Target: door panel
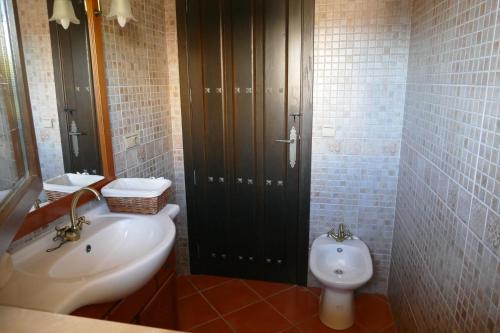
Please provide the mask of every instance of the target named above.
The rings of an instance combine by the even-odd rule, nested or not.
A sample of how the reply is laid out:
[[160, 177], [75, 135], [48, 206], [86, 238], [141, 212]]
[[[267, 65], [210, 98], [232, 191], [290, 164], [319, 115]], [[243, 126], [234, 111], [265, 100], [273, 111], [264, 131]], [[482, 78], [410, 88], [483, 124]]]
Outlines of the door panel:
[[274, 1], [264, 1], [264, 108], [264, 143], [262, 147], [264, 151], [264, 167], [265, 185], [264, 199], [265, 215], [263, 223], [268, 232], [262, 233], [262, 248], [264, 252], [264, 263], [270, 266], [283, 265], [286, 258], [286, 251], [285, 247], [287, 239], [285, 220], [286, 216], [286, 182], [287, 145], [274, 140], [287, 139], [287, 111], [285, 103], [286, 91], [286, 64], [287, 40], [286, 36], [287, 24], [287, 0], [276, 0]]
[[193, 273], [217, 274], [291, 282], [297, 282], [298, 211], [299, 169], [300, 154], [295, 165], [289, 163], [289, 143], [275, 141], [288, 139], [292, 126], [300, 136], [300, 117], [290, 116], [301, 112], [301, 20], [302, 0], [246, 0], [232, 1], [188, 0], [185, 5], [187, 76], [190, 93], [189, 107], [190, 123], [186, 135], [190, 135], [191, 169], [186, 171], [193, 173], [193, 185], [188, 194], [191, 260]]

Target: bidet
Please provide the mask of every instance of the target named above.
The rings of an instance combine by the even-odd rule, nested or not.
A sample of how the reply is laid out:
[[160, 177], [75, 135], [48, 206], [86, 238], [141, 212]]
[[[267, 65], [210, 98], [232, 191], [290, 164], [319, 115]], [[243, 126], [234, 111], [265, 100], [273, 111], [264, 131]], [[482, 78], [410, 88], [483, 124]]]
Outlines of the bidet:
[[353, 236], [340, 242], [333, 239], [325, 235], [321, 235], [312, 244], [309, 263], [311, 272], [323, 287], [322, 293], [320, 299], [320, 308], [319, 312], [321, 322], [332, 329], [341, 330], [351, 327], [354, 323], [354, 312], [353, 293], [355, 289], [365, 284], [373, 276], [373, 267], [371, 257], [368, 248], [364, 242]]

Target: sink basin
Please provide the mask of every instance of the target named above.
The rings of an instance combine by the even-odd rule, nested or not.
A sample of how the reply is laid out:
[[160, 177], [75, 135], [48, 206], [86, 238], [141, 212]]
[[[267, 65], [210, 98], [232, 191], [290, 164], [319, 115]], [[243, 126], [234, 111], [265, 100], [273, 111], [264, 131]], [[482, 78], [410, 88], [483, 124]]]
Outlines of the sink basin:
[[26, 247], [12, 254], [14, 270], [10, 279], [0, 291], [0, 304], [67, 314], [82, 306], [119, 300], [138, 290], [151, 279], [165, 261], [173, 246], [175, 237], [175, 226], [169, 214], [172, 205], [168, 205], [156, 215], [147, 215], [112, 213], [108, 211], [90, 212], [84, 215], [91, 221], [91, 226], [85, 225], [82, 231], [80, 241], [67, 243], [53, 253], [45, 250], [58, 244], [52, 241], [55, 233], [51, 233], [35, 241]]

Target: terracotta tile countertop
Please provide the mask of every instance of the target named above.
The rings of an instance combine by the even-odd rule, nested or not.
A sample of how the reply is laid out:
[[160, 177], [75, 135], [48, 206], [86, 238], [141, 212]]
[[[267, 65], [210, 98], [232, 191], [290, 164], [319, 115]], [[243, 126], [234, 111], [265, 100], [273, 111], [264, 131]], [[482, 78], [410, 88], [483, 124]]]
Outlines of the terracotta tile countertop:
[[175, 331], [119, 323], [58, 314], [11, 307], [0, 306], [0, 332], [5, 333], [31, 333], [36, 331], [38, 333], [64, 333], [68, 332], [75, 333], [102, 332], [111, 333], [174, 333]]

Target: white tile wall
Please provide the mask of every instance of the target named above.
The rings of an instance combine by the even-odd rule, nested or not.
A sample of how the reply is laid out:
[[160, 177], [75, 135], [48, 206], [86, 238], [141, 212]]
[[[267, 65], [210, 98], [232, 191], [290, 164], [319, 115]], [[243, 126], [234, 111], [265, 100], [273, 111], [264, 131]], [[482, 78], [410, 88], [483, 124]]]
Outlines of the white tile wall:
[[[364, 290], [385, 293], [387, 289], [395, 209], [400, 147], [405, 95], [406, 72], [408, 57], [410, 22], [410, 0], [391, 1], [381, 0], [317, 0], [316, 4], [314, 48], [314, 91], [311, 206], [310, 240], [343, 222], [367, 243], [373, 255], [375, 274]], [[316, 283], [310, 277], [310, 284]]]
[[499, 302], [500, 280], [500, 230], [499, 207], [500, 187], [499, 158], [500, 148], [500, 89], [498, 72], [500, 68], [500, 9], [498, 0], [484, 0], [422, 1], [414, 0], [411, 30], [411, 39], [399, 182], [389, 292], [391, 303], [399, 328], [406, 332], [500, 332], [500, 306]]

